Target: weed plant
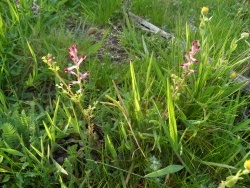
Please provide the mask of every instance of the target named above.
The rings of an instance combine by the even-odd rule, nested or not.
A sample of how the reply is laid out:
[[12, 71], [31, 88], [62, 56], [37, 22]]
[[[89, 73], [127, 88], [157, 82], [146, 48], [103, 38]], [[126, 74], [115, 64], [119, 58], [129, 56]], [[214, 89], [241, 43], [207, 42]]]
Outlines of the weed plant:
[[[250, 59], [249, 24], [250, 5], [248, 1], [224, 0], [199, 1], [161, 0], [152, 1], [146, 0], [123, 1], [115, 0], [94, 1], [72, 0], [56, 1], [7, 0], [0, 2], [0, 72], [0, 187], [118, 187], [221, 187], [248, 187], [250, 180], [248, 176], [249, 172], [249, 93], [245, 88], [247, 80], [236, 82], [238, 75], [246, 74]], [[131, 11], [163, 29], [173, 34], [174, 38], [167, 40], [157, 35], [140, 29], [129, 18], [125, 11]], [[108, 54], [118, 55], [123, 63], [113, 62]], [[122, 49], [114, 52], [109, 50]]]

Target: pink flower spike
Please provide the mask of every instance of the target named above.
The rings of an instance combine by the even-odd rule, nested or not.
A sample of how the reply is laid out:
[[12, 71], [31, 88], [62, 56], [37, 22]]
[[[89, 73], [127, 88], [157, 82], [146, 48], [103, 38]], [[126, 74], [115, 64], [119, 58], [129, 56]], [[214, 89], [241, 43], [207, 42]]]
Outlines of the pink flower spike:
[[190, 58], [191, 62], [196, 63], [199, 61], [190, 55]]
[[185, 51], [184, 56], [185, 57], [187, 61], [191, 63], [191, 62], [194, 63], [199, 61], [193, 57], [194, 56], [190, 54], [188, 55]]
[[196, 73], [198, 71], [194, 70], [191, 69], [187, 71], [182, 73], [183, 76], [188, 76], [189, 74]]
[[183, 69], [188, 69], [190, 65], [191, 66], [193, 63], [192, 62], [188, 62], [186, 63], [182, 63], [181, 66]]
[[192, 46], [189, 52], [191, 56], [195, 55], [200, 49], [200, 46], [198, 46], [198, 42], [199, 41], [195, 40], [192, 42]]
[[185, 58], [188, 62], [191, 62], [190, 55], [185, 52], [183, 54]]
[[77, 76], [77, 74], [73, 71], [69, 71], [71, 72], [67, 72], [73, 75]]
[[77, 64], [78, 64], [78, 67], [86, 58], [86, 56], [84, 55], [82, 55], [80, 59]]
[[198, 71], [191, 69], [190, 68], [189, 73], [196, 73]]
[[78, 55], [77, 57], [78, 49], [76, 45], [71, 45], [68, 49], [70, 56], [70, 58], [74, 61], [72, 62], [77, 63], [79, 60]]
[[84, 73], [85, 74], [80, 73], [82, 79], [86, 81], [88, 81], [88, 77], [90, 74], [90, 72], [88, 71]]
[[78, 81], [72, 81], [68, 84], [71, 86], [71, 85], [80, 84], [80, 82]]
[[64, 71], [69, 73], [73, 71], [71, 70], [73, 70], [78, 67], [75, 65], [64, 69]]

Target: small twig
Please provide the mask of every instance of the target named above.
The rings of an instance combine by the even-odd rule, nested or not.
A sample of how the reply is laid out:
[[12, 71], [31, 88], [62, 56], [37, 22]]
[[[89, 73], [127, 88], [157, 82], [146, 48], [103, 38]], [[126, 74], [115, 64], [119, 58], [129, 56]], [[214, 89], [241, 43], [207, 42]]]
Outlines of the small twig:
[[140, 17], [136, 15], [131, 12], [128, 12], [130, 19], [133, 19], [131, 20], [137, 22], [141, 29], [155, 33], [156, 33], [163, 37], [167, 39], [171, 39], [175, 37], [172, 34], [168, 33], [154, 25]]

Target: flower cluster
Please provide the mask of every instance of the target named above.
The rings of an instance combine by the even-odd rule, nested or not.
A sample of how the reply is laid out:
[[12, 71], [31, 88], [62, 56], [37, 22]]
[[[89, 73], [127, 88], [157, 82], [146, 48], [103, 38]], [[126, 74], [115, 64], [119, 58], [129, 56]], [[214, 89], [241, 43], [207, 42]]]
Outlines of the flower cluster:
[[194, 55], [200, 50], [200, 46], [198, 45], [198, 41], [196, 40], [192, 42], [192, 44], [191, 48], [188, 53], [186, 52], [184, 52], [184, 56], [186, 60], [186, 62], [182, 63], [181, 66], [185, 71], [183, 74], [185, 76], [191, 73], [197, 72], [195, 70], [191, 69], [191, 68], [193, 64], [198, 62], [198, 60], [194, 58]]
[[68, 84], [71, 85], [69, 86], [77, 84], [80, 85], [82, 81], [88, 81], [88, 79], [90, 72], [88, 71], [84, 73], [81, 73], [79, 69], [79, 68], [81, 64], [86, 58], [85, 54], [79, 57], [78, 56], [78, 47], [75, 45], [71, 45], [68, 49], [68, 51], [73, 62], [73, 65], [64, 69], [65, 72], [76, 76], [77, 78], [77, 80], [76, 81], [72, 81]]

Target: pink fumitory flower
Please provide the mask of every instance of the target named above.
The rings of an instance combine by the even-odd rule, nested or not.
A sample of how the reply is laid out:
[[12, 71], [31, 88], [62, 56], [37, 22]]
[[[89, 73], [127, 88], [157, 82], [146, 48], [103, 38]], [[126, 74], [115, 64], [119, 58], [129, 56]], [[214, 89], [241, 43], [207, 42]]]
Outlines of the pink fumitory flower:
[[64, 71], [68, 73], [72, 73], [75, 68], [77, 68], [77, 66], [75, 65], [64, 69]]
[[189, 54], [192, 56], [196, 54], [200, 49], [200, 46], [198, 46], [198, 41], [196, 40], [195, 39], [192, 43], [191, 49], [189, 50]]
[[195, 39], [192, 43], [192, 45], [188, 53], [184, 52], [184, 54], [183, 54], [186, 60], [187, 61], [183, 63], [182, 62], [181, 67], [185, 70], [187, 71], [182, 74], [184, 75], [188, 75], [188, 74], [196, 72], [195, 70], [190, 69], [190, 68], [193, 64], [198, 62], [198, 60], [194, 58], [194, 55], [200, 50], [200, 46], [198, 46], [198, 41], [196, 40]]
[[80, 73], [81, 78], [86, 81], [88, 81], [88, 77], [90, 73], [89, 71], [85, 72], [84, 74]]
[[80, 84], [80, 82], [78, 81], [72, 81], [68, 84], [71, 86], [71, 85]]
[[68, 49], [69, 55], [70, 53], [70, 58], [73, 60], [74, 64], [75, 65], [66, 68], [63, 70], [67, 73], [69, 73], [78, 77], [79, 80], [77, 81], [72, 81], [68, 84], [71, 85], [80, 84], [80, 79], [85, 80], [83, 81], [88, 81], [88, 77], [90, 73], [89, 71], [88, 71], [84, 73], [78, 72], [79, 73], [74, 72], [74, 69], [79, 69], [80, 64], [87, 58], [85, 57], [87, 56], [83, 55], [79, 57], [78, 56], [78, 47], [74, 44], [75, 45], [71, 45]]
[[84, 60], [86, 59], [86, 56], [84, 55], [81, 56], [79, 60], [78, 53], [78, 47], [74, 44], [75, 45], [71, 45], [68, 49], [70, 56], [70, 57], [73, 61], [73, 62], [79, 66], [83, 61]]
[[70, 56], [70, 57], [76, 65], [76, 62], [80, 61], [79, 60], [77, 53], [78, 53], [78, 49], [76, 45], [71, 45], [68, 49]]
[[77, 63], [78, 67], [86, 58], [86, 56], [84, 55], [82, 55]]

